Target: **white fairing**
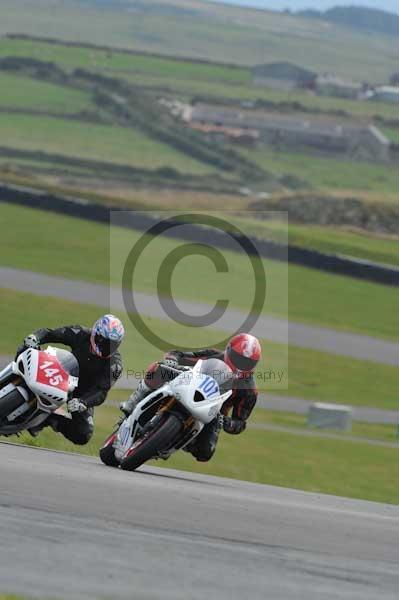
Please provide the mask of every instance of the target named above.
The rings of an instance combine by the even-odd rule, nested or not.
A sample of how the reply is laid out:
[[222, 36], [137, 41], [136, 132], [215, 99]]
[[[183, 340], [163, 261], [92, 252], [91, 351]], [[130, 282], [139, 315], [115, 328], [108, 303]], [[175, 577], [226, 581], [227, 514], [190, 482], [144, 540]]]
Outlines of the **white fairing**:
[[205, 375], [200, 372], [202, 362], [200, 359], [192, 370], [185, 371], [174, 379], [148, 395], [138, 403], [133, 412], [120, 426], [114, 444], [115, 456], [119, 461], [131, 447], [140, 428], [139, 419], [153, 404], [159, 402], [160, 398], [173, 397], [194, 417], [194, 424], [191, 430], [191, 436], [184, 445], [188, 445], [200, 432], [205, 425], [213, 420], [220, 411], [223, 404], [232, 394], [230, 390], [221, 395], [218, 383], [209, 375]]
[[[69, 372], [70, 364], [64, 359], [68, 352], [49, 347], [43, 351], [30, 348], [19, 355], [17, 359], [0, 371], [0, 404], [7, 401], [7, 396], [14, 394], [15, 403], [14, 408], [7, 414], [3, 413], [0, 424], [0, 435], [11, 435], [26, 429], [31, 429], [42, 425], [48, 418], [49, 413], [56, 411], [68, 399], [68, 395], [77, 388], [79, 381], [78, 377], [71, 376]], [[78, 367], [74, 370], [78, 373]], [[24, 382], [19, 381], [20, 377]]]
[[[209, 375], [202, 374], [200, 371], [201, 365], [203, 361], [198, 361], [192, 371], [185, 371], [175, 379], [168, 384], [170, 391], [170, 395], [174, 396], [191, 414], [195, 419], [199, 420], [202, 424], [206, 424], [213, 420], [220, 411], [223, 404], [233, 392], [230, 390], [221, 395], [219, 386], [215, 379]], [[202, 397], [202, 400], [197, 399]]]
[[[23, 377], [27, 385], [30, 389], [37, 397], [38, 408], [46, 412], [53, 412], [68, 400], [68, 393], [74, 390], [78, 384], [78, 378], [69, 375], [67, 385], [63, 388], [58, 386], [60, 379], [59, 370], [57, 367], [51, 368], [54, 363], [56, 364], [56, 353], [55, 349], [49, 346], [45, 351], [39, 351], [35, 349], [29, 349], [23, 352], [18, 358], [13, 369], [15, 373]], [[43, 355], [47, 355], [48, 360], [44, 361], [42, 359]], [[40, 377], [41, 371], [44, 376]]]

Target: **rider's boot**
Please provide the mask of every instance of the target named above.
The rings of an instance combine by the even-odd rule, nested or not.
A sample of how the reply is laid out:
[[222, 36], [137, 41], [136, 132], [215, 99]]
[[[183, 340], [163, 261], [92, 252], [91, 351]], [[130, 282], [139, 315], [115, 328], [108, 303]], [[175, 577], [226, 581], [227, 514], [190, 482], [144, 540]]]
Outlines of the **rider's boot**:
[[57, 425], [57, 420], [55, 415], [49, 415], [49, 417], [39, 425], [32, 427], [27, 430], [29, 432], [32, 437], [37, 437], [42, 430], [47, 427], [52, 427], [53, 431], [58, 432]]
[[223, 426], [223, 417], [220, 413], [210, 424], [208, 441], [211, 455], [213, 455], [215, 451], [219, 436]]
[[136, 390], [132, 394], [127, 401], [120, 404], [120, 410], [128, 417], [133, 411], [137, 405], [144, 397], [148, 395], [151, 390], [151, 388], [146, 384], [144, 380], [141, 380]]
[[198, 436], [189, 444], [183, 450], [190, 452], [199, 462], [206, 462], [211, 459], [215, 451], [220, 432], [223, 426], [223, 416], [219, 414], [218, 416], [205, 426]]

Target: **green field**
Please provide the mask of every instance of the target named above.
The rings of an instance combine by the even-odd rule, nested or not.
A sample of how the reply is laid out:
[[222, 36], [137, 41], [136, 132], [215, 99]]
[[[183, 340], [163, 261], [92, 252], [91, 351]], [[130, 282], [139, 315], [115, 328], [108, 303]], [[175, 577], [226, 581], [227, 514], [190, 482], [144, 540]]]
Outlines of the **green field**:
[[388, 128], [382, 128], [383, 133], [385, 134], [390, 141], [396, 144], [399, 144], [399, 131], [398, 129]]
[[267, 169], [277, 175], [291, 175], [299, 178], [316, 189], [333, 190], [346, 190], [355, 194], [362, 191], [369, 192], [373, 191], [381, 194], [392, 192], [396, 193], [399, 188], [399, 173], [396, 167], [387, 165], [336, 159], [329, 157], [323, 157], [302, 153], [275, 151], [266, 148], [239, 150], [244, 156], [254, 161], [263, 168]]
[[[305, 225], [287, 223], [278, 219], [261, 221], [254, 216], [245, 219], [247, 232], [262, 239], [271, 239], [284, 243], [287, 239], [287, 231], [289, 243], [296, 246], [314, 249], [324, 253], [345, 255], [376, 262], [394, 265], [399, 265], [399, 236], [373, 235], [356, 229], [335, 227], [331, 226]], [[232, 222], [239, 224], [243, 220], [230, 218]], [[245, 214], [251, 215], [251, 210]]]
[[[21, 7], [21, 0], [2, 0], [0, 15], [0, 33], [17, 32], [129, 48], [178, 55], [233, 62], [250, 65], [281, 60], [297, 62], [299, 56], [301, 64], [320, 72], [335, 72], [340, 75], [373, 82], [387, 81], [390, 74], [396, 70], [397, 41], [391, 37], [374, 34], [372, 45], [368, 33], [357, 32], [330, 24], [320, 27], [320, 22], [277, 13], [236, 8], [208, 3], [199, 3], [194, 0], [174, 0], [170, 2], [173, 10], [165, 12], [161, 3], [147, 3], [146, 10], [129, 13], [123, 10], [83, 5], [59, 3], [56, 11], [52, 11], [52, 0], [38, 0], [29, 21]], [[183, 7], [185, 13], [179, 13]]]
[[334, 228], [318, 226], [310, 226], [290, 225], [288, 229], [289, 233], [289, 240], [291, 244], [315, 249], [327, 253], [344, 254], [350, 256], [383, 263], [395, 265], [399, 265], [399, 238], [386, 236], [372, 236], [362, 232], [351, 232]]
[[231, 68], [218, 64], [194, 62], [182, 59], [170, 59], [166, 57], [125, 53], [114, 51], [101, 50], [93, 48], [63, 46], [62, 43], [56, 45], [38, 41], [26, 40], [0, 39], [0, 57], [12, 56], [33, 58], [45, 62], [53, 62], [71, 71], [76, 68], [85, 68], [95, 71], [103, 71], [121, 75], [133, 74], [160, 77], [167, 79], [168, 75], [184, 80], [224, 82], [237, 85], [250, 83], [251, 78], [249, 69], [242, 67], [235, 67]]
[[72, 114], [93, 108], [88, 94], [81, 91], [69, 88], [35, 80], [28, 77], [23, 77], [2, 72], [0, 75], [0, 87], [1, 91], [0, 100], [0, 109], [7, 109], [29, 110], [34, 111]]
[[[108, 114], [91, 102], [88, 93], [6, 73], [0, 73], [0, 84], [4, 92], [0, 101], [0, 109], [25, 110], [27, 114], [0, 114], [1, 145], [13, 148], [44, 152], [148, 168], [169, 166], [189, 175], [217, 174], [217, 168], [191, 158], [171, 145], [150, 138], [137, 129], [118, 125], [105, 125], [67, 120], [61, 116], [89, 110], [114, 122], [115, 116]], [[136, 85], [169, 89], [175, 96], [183, 95], [188, 101], [195, 95], [215, 95], [223, 98], [262, 99], [276, 103], [285, 102], [298, 102], [306, 108], [329, 111], [343, 110], [354, 115], [370, 118], [375, 115], [399, 120], [399, 106], [380, 103], [358, 102], [340, 99], [319, 97], [306, 92], [281, 92], [254, 87], [251, 82], [251, 74], [248, 68], [232, 67], [159, 57], [53, 44], [36, 41], [1, 39], [0, 44], [0, 58], [6, 56], [33, 57], [45, 62], [51, 61], [70, 71], [77, 67], [84, 67], [107, 75], [116, 76]], [[266, 148], [254, 150], [241, 150], [243, 155], [276, 177], [293, 175], [311, 188], [356, 193], [393, 194], [396, 201], [399, 179], [395, 166], [339, 160], [328, 157], [323, 158], [303, 153], [278, 152]], [[19, 166], [34, 173], [41, 173], [41, 166], [32, 165], [33, 156], [30, 162], [12, 158], [6, 163]], [[59, 118], [29, 114], [30, 110], [60, 114]], [[398, 141], [398, 129], [383, 129], [393, 141]], [[64, 168], [77, 178], [79, 173], [64, 164]], [[216, 152], [221, 159], [223, 148], [217, 148]], [[259, 183], [260, 187], [268, 185], [268, 181]], [[151, 103], [156, 101], [151, 93]]]
[[111, 76], [116, 76], [129, 82], [151, 88], [165, 88], [187, 97], [203, 95], [244, 100], [264, 100], [276, 103], [298, 103], [306, 108], [324, 111], [343, 111], [355, 116], [372, 118], [378, 115], [387, 119], [399, 119], [399, 105], [368, 101], [360, 102], [347, 99], [323, 97], [304, 91], [277, 91], [252, 85], [252, 76], [249, 68], [241, 67], [230, 68], [216, 64], [203, 64], [182, 59], [171, 59], [148, 55], [130, 55], [122, 52], [99, 50], [92, 48], [70, 47], [37, 41], [2, 39], [0, 43], [0, 57], [9, 56], [28, 57], [47, 62], [53, 62], [70, 71], [79, 67], [102, 72]]
[[168, 166], [188, 173], [201, 174], [212, 171], [212, 167], [207, 166], [187, 156], [160, 142], [152, 140], [139, 131], [131, 128], [83, 123], [68, 120], [42, 116], [0, 114], [0, 137], [2, 145], [14, 148], [62, 154], [74, 157], [79, 157], [153, 169], [164, 166]]
[[[106, 226], [46, 212], [3, 204], [1, 205], [0, 224], [2, 231], [2, 263], [5, 265], [95, 282], [108, 282], [109, 256], [109, 232]], [[321, 272], [289, 264], [288, 273], [289, 317], [294, 320], [326, 325], [338, 329], [346, 329], [377, 336], [398, 339], [399, 323], [399, 313], [391, 309], [398, 301], [399, 289]], [[208, 259], [199, 256], [181, 260], [177, 265], [172, 281], [172, 292], [178, 297], [214, 303], [217, 298], [227, 298], [235, 305], [245, 309], [251, 306], [254, 283], [249, 275], [249, 263], [247, 258], [232, 252], [222, 252], [228, 263], [229, 273], [217, 273], [214, 266]], [[173, 240], [158, 239], [153, 241], [139, 262], [135, 284], [137, 290], [156, 292], [156, 277], [160, 263], [169, 251], [177, 246]], [[286, 271], [284, 263], [264, 260], [268, 285], [265, 311], [285, 317], [287, 313], [287, 296], [285, 292]], [[114, 229], [113, 239], [112, 284], [119, 283], [120, 270], [126, 259], [127, 253], [141, 235], [134, 231]], [[31, 244], [32, 230], [41, 244]], [[237, 287], [237, 280], [245, 284]]]
[[[164, 73], [157, 75], [149, 73], [124, 71], [114, 72], [118, 77], [136, 85], [141, 85], [149, 89], [171, 91], [188, 99], [194, 96], [227, 99], [233, 99], [243, 101], [265, 101], [277, 105], [268, 109], [271, 110], [277, 109], [279, 104], [286, 104], [286, 107], [280, 106], [281, 110], [291, 112], [295, 109], [289, 105], [296, 104], [295, 110], [308, 110], [318, 112], [335, 113], [339, 111], [368, 122], [377, 117], [395, 120], [399, 119], [399, 106], [382, 102], [362, 101], [316, 95], [312, 92], [299, 90], [291, 91], [282, 91], [253, 85], [251, 80], [246, 83], [231, 83], [222, 79], [216, 82], [211, 79], [198, 80], [195, 76], [197, 67], [193, 64], [191, 77], [177, 77], [171, 67], [171, 76]], [[346, 118], [345, 114], [336, 118]]]
[[[340, 430], [325, 430], [326, 433], [333, 433], [340, 436], [344, 441], [348, 436], [358, 438], [365, 438], [368, 440], [375, 440], [393, 443], [397, 443], [399, 448], [399, 439], [397, 426], [393, 425], [364, 423], [365, 422], [353, 422], [351, 431], [347, 432]], [[310, 431], [322, 435], [323, 431], [318, 430], [314, 428], [309, 429], [306, 422], [306, 415], [300, 415], [293, 413], [278, 412], [259, 408], [252, 413], [250, 423], [273, 425], [290, 428], [294, 431]], [[121, 395], [121, 402], [124, 399]], [[113, 392], [115, 394], [120, 392]]]
[[[238, 479], [286, 487], [291, 487], [313, 492], [330, 494], [393, 504], [399, 504], [399, 491], [397, 486], [399, 449], [372, 446], [365, 443], [336, 440], [323, 439], [322, 435], [314, 437], [308, 437], [287, 433], [247, 429], [241, 436], [232, 436], [222, 433], [214, 458], [208, 463], [198, 463], [187, 453], [179, 452], [166, 462], [162, 461], [154, 461], [150, 463], [156, 466]], [[38, 438], [31, 438], [28, 432], [14, 441], [67, 451], [77, 451], [96, 456], [100, 446], [118, 418], [119, 412], [116, 408], [105, 406], [95, 410], [95, 434], [87, 446], [78, 447], [66, 441], [62, 436], [51, 431], [43, 431]]]
[[[116, 125], [104, 125], [65, 119], [41, 115], [0, 113], [0, 130], [1, 146], [34, 152], [39, 151], [71, 157], [101, 161], [151, 169], [168, 166], [188, 175], [201, 175], [217, 173], [217, 168], [195, 159], [167, 144], [150, 138], [138, 129]], [[345, 192], [354, 196], [373, 193], [380, 196], [382, 202], [388, 193], [391, 201], [398, 203], [399, 176], [398, 169], [394, 166], [356, 161], [348, 161], [302, 153], [275, 151], [268, 148], [240, 149], [242, 155], [276, 177], [291, 176], [299, 179], [311, 188], [327, 192]], [[48, 111], [61, 111], [63, 95], [59, 95], [59, 104], [55, 103], [50, 107], [53, 100], [49, 95], [47, 102]], [[29, 110], [27, 96], [19, 101], [21, 106]], [[79, 103], [71, 104], [71, 113], [78, 109]], [[69, 102], [69, 92], [75, 91], [66, 89], [65, 102]], [[32, 110], [41, 110], [37, 103], [33, 102]], [[10, 163], [21, 164], [20, 159], [10, 159]], [[10, 102], [6, 95], [2, 101], [9, 106]], [[61, 88], [54, 87], [56, 91], [55, 98]], [[35, 98], [40, 105], [40, 94]], [[37, 83], [38, 94], [42, 84]], [[86, 101], [83, 94], [79, 101]], [[22, 79], [24, 85], [27, 80]]]
[[[399, 383], [399, 372], [395, 367], [361, 361], [292, 346], [287, 347], [263, 340], [263, 356], [255, 378], [261, 391], [271, 390], [275, 393], [322, 401], [344, 403], [356, 406], [368, 406], [394, 410], [398, 408], [397, 390]], [[7, 325], [0, 339], [0, 354], [12, 354], [24, 336], [40, 327], [54, 327], [78, 322], [89, 327], [102, 310], [97, 307], [83, 305], [78, 303], [20, 293], [0, 288], [0, 306], [4, 321]], [[149, 364], [162, 356], [162, 352], [145, 339], [131, 324], [122, 312], [118, 315], [124, 320], [127, 333], [122, 349], [126, 374], [131, 382], [131, 389], [135, 387], [143, 369]], [[194, 347], [208, 347], [225, 336], [206, 328], [193, 329], [146, 317], [145, 322], [159, 335], [169, 340], [171, 348], [189, 344]], [[266, 378], [269, 370], [283, 373], [281, 384], [276, 380]]]

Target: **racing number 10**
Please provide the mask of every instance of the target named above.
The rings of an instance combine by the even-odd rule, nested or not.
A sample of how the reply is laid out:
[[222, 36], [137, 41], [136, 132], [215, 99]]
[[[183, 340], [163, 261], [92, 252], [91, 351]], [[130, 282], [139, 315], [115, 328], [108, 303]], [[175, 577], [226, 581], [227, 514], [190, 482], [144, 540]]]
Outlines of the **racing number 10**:
[[216, 394], [218, 394], [219, 390], [217, 382], [211, 377], [207, 375], [201, 383], [198, 389], [202, 389], [203, 393], [206, 397], [210, 397]]

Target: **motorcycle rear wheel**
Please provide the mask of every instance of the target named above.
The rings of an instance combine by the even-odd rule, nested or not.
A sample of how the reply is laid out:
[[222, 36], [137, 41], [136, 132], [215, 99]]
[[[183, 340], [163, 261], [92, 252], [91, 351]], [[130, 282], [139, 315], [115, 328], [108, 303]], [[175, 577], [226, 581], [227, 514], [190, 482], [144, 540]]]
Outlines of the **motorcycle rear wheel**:
[[146, 462], [157, 455], [157, 453], [169, 447], [171, 442], [178, 434], [182, 427], [182, 423], [174, 414], [166, 413], [158, 426], [151, 431], [149, 435], [138, 441], [136, 445], [129, 450], [120, 464], [123, 470], [133, 471]]

